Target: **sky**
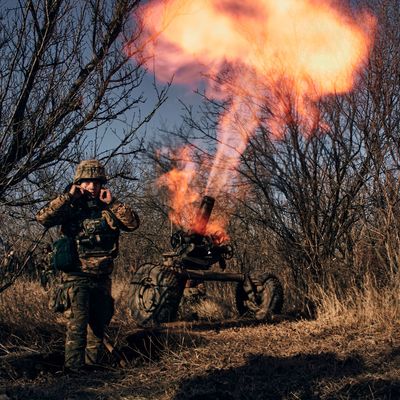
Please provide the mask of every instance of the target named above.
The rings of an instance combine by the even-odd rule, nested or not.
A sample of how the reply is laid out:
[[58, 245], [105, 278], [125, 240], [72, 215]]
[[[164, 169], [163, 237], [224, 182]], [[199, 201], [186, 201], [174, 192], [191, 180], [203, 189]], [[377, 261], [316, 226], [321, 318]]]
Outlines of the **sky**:
[[[181, 103], [197, 107], [200, 105], [201, 100], [199, 95], [195, 93], [195, 88], [173, 83], [168, 92], [168, 100], [162, 105], [146, 128], [149, 135], [157, 135], [160, 128], [173, 129], [180, 126], [182, 122], [183, 107]], [[154, 103], [155, 99], [153, 86], [154, 78], [152, 74], [148, 73], [145, 78], [142, 87], [144, 94], [148, 99], [147, 103], [143, 107], [144, 111], [149, 111]], [[163, 83], [157, 82], [160, 87], [162, 87]]]
[[[192, 107], [196, 110], [201, 104], [201, 96], [195, 93], [196, 88], [178, 84], [172, 84], [168, 91], [167, 99], [156, 112], [150, 122], [143, 126], [138, 132], [140, 138], [145, 138], [145, 142], [159, 141], [165, 134], [166, 131], [173, 131], [178, 129], [182, 124], [182, 118], [185, 112], [182, 103]], [[157, 100], [154, 87], [154, 78], [152, 73], [146, 73], [142, 84], [137, 90], [136, 94], [143, 93], [143, 96], [146, 101], [140, 105], [139, 109], [133, 109], [125, 114], [128, 121], [136, 117], [139, 110], [142, 118], [152, 111]], [[126, 125], [114, 120], [107, 129], [107, 133], [100, 147], [101, 152], [113, 149], [117, 142], [116, 138], [112, 132], [121, 130], [126, 128]], [[165, 84], [161, 82], [157, 82], [160, 91]]]

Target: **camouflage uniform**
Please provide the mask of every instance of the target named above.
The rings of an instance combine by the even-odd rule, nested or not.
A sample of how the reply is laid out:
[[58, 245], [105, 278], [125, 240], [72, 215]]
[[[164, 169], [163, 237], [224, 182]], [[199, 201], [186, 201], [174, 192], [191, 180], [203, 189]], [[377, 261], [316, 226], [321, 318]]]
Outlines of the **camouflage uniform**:
[[[99, 351], [103, 340], [105, 327], [109, 324], [113, 314], [113, 300], [111, 296], [111, 282], [110, 275], [113, 269], [113, 261], [118, 253], [118, 242], [120, 230], [132, 231], [139, 226], [139, 220], [137, 214], [128, 206], [114, 199], [108, 205], [98, 198], [82, 197], [75, 200], [68, 192], [57, 197], [39, 211], [36, 217], [39, 222], [46, 227], [61, 225], [61, 231], [64, 236], [72, 238], [76, 255], [76, 261], [69, 270], [63, 272], [62, 281], [68, 305], [65, 314], [68, 320], [65, 349], [65, 367], [77, 370], [87, 364], [93, 364], [98, 362]], [[98, 180], [104, 184], [106, 180], [103, 167], [95, 160], [88, 160], [81, 163], [78, 167], [74, 182], [78, 184], [82, 180]]]

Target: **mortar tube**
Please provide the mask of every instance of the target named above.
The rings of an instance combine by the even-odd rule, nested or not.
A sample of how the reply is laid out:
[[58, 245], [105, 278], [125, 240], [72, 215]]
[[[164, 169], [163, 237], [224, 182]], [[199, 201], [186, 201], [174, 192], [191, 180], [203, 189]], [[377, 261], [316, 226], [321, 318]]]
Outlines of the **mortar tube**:
[[196, 217], [194, 226], [196, 233], [200, 234], [201, 235], [205, 235], [206, 229], [208, 223], [214, 206], [215, 200], [213, 197], [209, 196], [203, 196], [202, 201], [199, 207]]

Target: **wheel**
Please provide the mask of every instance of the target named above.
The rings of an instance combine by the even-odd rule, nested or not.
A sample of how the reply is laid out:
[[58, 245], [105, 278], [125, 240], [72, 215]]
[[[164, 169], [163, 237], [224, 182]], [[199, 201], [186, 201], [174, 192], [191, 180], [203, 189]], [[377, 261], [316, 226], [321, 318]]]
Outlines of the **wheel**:
[[180, 278], [176, 272], [162, 265], [144, 264], [135, 273], [132, 280], [128, 303], [132, 316], [140, 326], [147, 326], [175, 320], [182, 295], [184, 287], [184, 280]]
[[236, 288], [236, 305], [239, 315], [248, 315], [254, 317], [258, 320], [265, 320], [268, 316], [281, 313], [284, 299], [283, 288], [278, 278], [268, 273], [264, 273], [251, 277], [247, 277], [243, 283], [239, 283]]

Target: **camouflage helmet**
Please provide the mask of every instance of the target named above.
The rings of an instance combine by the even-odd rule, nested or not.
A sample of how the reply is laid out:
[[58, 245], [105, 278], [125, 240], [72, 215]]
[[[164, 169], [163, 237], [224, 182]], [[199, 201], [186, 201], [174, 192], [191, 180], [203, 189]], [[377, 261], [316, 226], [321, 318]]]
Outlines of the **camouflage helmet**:
[[83, 180], [97, 180], [103, 183], [107, 183], [107, 178], [105, 173], [105, 169], [98, 160], [84, 160], [79, 163], [76, 170], [73, 183], [76, 184]]

